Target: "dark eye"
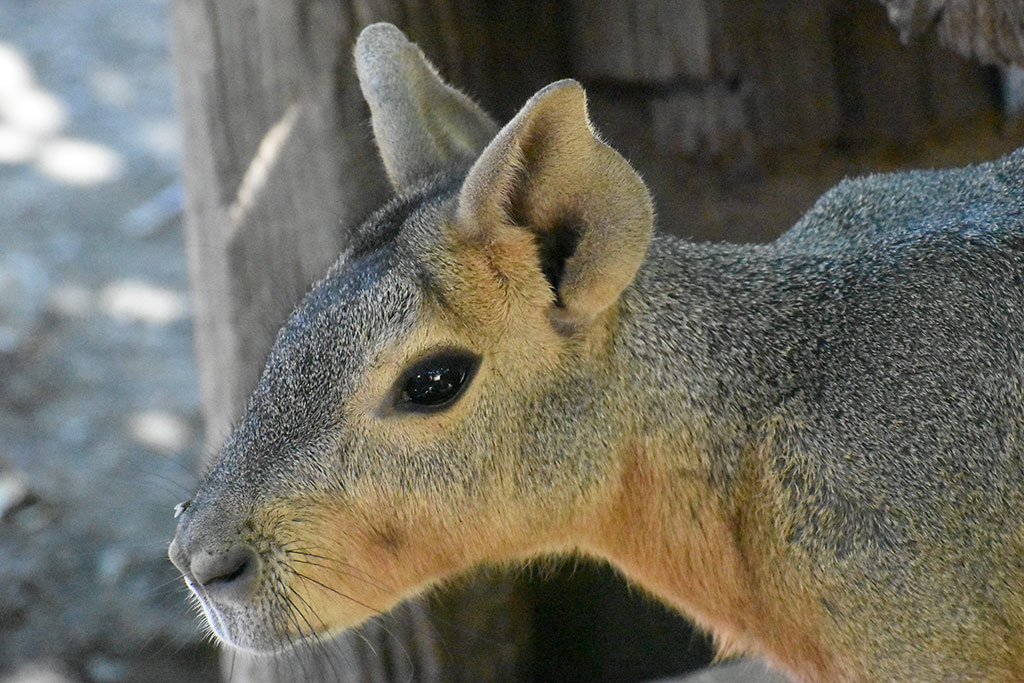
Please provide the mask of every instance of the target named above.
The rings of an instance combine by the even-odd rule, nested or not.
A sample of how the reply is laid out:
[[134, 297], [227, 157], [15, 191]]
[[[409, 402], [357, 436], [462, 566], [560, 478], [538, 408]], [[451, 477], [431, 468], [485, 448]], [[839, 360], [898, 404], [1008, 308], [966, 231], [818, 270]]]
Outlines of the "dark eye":
[[402, 410], [423, 412], [442, 409], [452, 404], [459, 397], [474, 375], [479, 364], [479, 357], [466, 351], [456, 350], [449, 350], [431, 356], [417, 362], [406, 371], [399, 382], [400, 393], [395, 406]]

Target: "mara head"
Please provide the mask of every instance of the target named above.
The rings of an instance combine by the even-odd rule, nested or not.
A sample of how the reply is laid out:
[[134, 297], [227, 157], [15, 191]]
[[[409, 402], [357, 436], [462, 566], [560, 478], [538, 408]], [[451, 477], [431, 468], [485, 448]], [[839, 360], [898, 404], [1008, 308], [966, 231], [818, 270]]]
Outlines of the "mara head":
[[561, 81], [539, 91], [503, 129], [469, 99], [441, 81], [420, 50], [393, 26], [379, 23], [364, 30], [355, 49], [359, 80], [371, 110], [375, 138], [396, 197], [354, 231], [350, 247], [302, 301], [281, 330], [244, 416], [194, 497], [183, 505], [171, 553], [217, 634], [230, 644], [257, 651], [275, 651], [307, 636], [328, 634], [353, 626], [442, 579], [481, 562], [510, 560], [573, 547], [573, 527], [588, 514], [588, 501], [606, 473], [618, 438], [613, 372], [605, 359], [614, 336], [617, 302], [643, 260], [652, 227], [652, 205], [645, 186], [623, 158], [596, 137], [588, 122], [584, 93], [576, 82]]

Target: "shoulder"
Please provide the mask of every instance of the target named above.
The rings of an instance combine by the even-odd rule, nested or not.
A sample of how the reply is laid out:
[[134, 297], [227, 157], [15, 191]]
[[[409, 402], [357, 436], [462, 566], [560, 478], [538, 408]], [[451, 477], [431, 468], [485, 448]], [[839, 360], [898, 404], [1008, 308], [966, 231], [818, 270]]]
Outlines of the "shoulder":
[[956, 169], [916, 171], [873, 175], [845, 180], [824, 194], [802, 219], [776, 242], [778, 249], [829, 253], [860, 251], [887, 241], [907, 242], [936, 233], [952, 235], [968, 230], [978, 233], [1020, 232], [1024, 223], [1024, 148], [995, 161]]

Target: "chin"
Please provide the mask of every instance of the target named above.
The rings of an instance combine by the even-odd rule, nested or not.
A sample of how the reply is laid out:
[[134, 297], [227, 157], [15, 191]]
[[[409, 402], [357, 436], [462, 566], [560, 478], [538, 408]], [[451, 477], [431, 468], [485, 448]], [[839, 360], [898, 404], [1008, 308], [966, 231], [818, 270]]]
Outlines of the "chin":
[[[318, 645], [360, 625], [374, 615], [369, 611], [365, 614], [331, 614], [329, 618], [324, 612], [333, 610], [315, 610], [307, 599], [286, 585], [279, 586], [279, 591], [267, 591], [267, 594], [244, 600], [215, 600], [200, 586], [185, 579], [210, 629], [220, 642], [235, 649], [258, 655], [267, 656], [299, 651], [306, 647]], [[284, 597], [287, 592], [291, 599]]]

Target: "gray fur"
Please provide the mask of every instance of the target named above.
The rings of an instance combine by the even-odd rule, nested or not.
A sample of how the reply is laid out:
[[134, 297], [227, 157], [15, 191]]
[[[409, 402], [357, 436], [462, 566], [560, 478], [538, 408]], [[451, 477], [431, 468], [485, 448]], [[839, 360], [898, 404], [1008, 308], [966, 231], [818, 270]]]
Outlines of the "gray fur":
[[[954, 616], [964, 632], [994, 630], [1010, 641], [1019, 637], [1005, 620], [1024, 589], [1019, 523], [1024, 501], [1024, 149], [998, 161], [966, 169], [886, 175], [847, 181], [831, 191], [792, 229], [771, 245], [697, 245], [661, 237], [652, 243], [651, 256], [624, 299], [627, 324], [619, 342], [634, 386], [660, 386], [659, 396], [638, 408], [652, 430], [681, 414], [698, 415], [708, 442], [706, 469], [727, 488], [746, 448], [771, 430], [777, 445], [770, 462], [785, 484], [795, 519], [788, 542], [813, 562], [821, 576], [840, 581], [848, 589], [827, 598], [840, 629], [870, 620], [874, 630], [861, 645], [879, 659], [879, 672], [915, 670], [922, 681], [983, 675], [959, 653], [925, 652], [920, 645]], [[882, 610], [900, 621], [871, 619]], [[884, 659], [902, 662], [901, 668], [884, 668]]]
[[357, 44], [355, 58], [362, 90], [372, 111], [375, 137], [393, 187], [400, 193], [434, 175], [440, 167], [465, 170], [499, 130], [494, 121], [464, 94], [445, 84], [417, 46], [409, 41], [402, 32], [390, 24], [378, 23], [364, 29]]

